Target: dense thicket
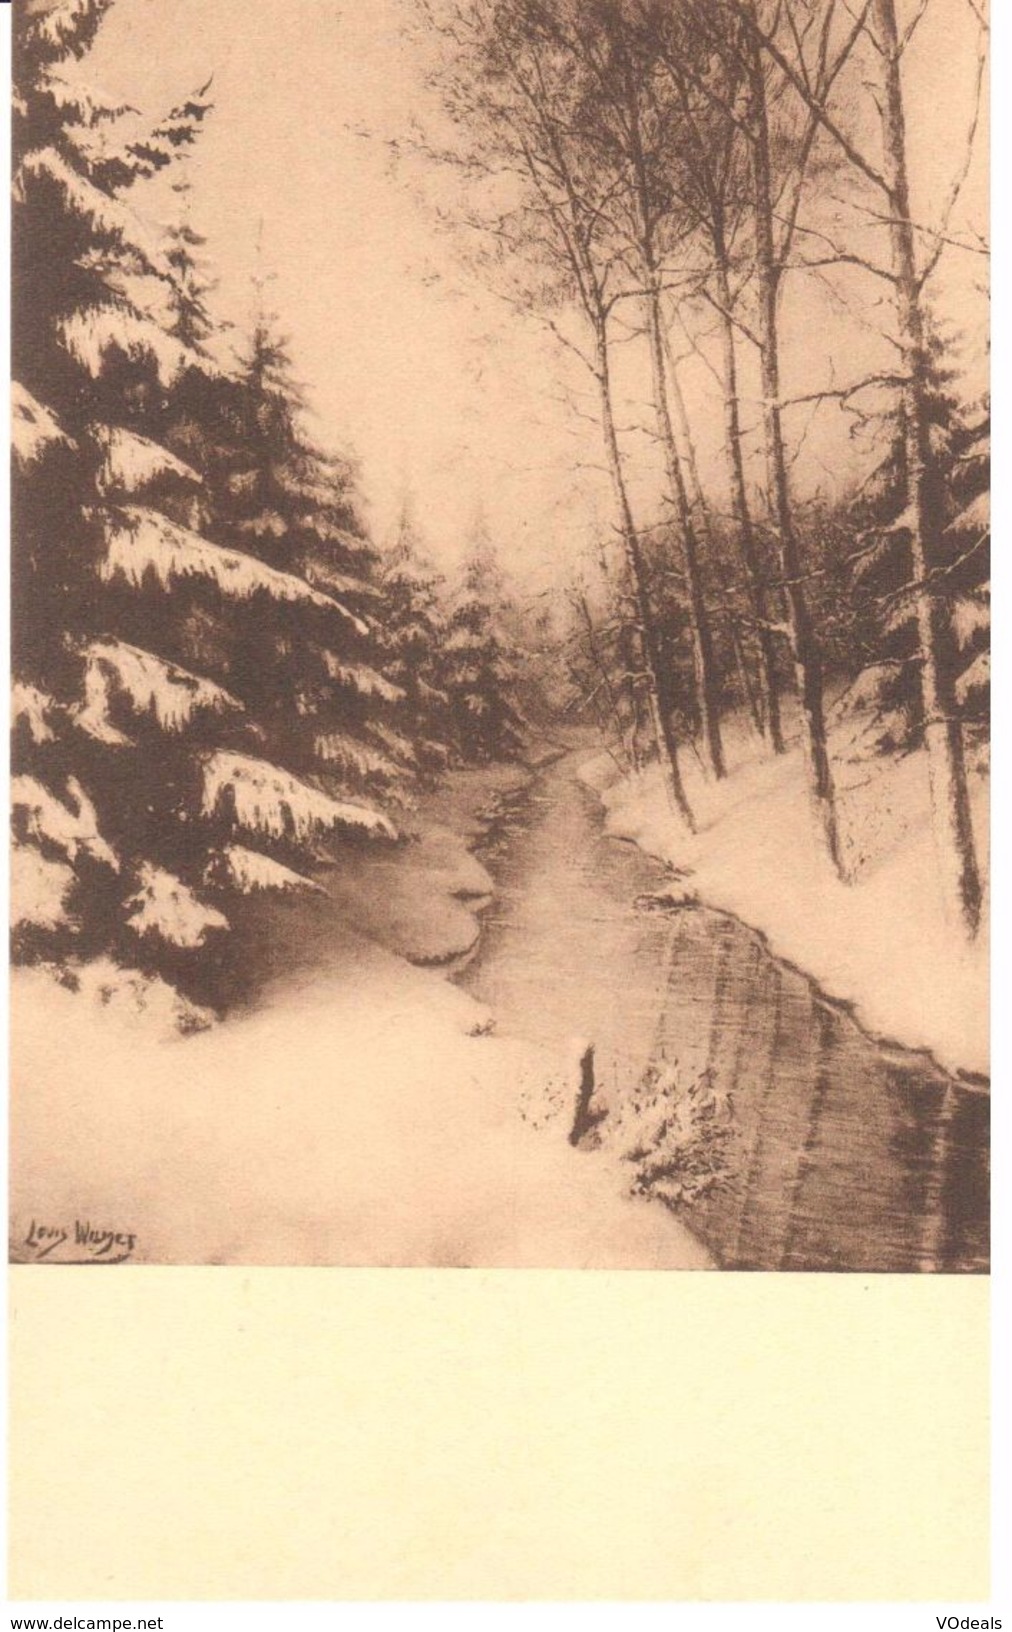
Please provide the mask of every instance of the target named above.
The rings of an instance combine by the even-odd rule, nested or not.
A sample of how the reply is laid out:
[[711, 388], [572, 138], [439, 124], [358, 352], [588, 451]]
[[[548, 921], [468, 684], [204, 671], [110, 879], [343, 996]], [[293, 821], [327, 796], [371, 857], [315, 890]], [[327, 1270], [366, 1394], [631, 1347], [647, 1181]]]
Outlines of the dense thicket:
[[[264, 313], [234, 362], [225, 362], [199, 236], [189, 223], [189, 185], [182, 162], [210, 111], [206, 86], [146, 129], [135, 114], [92, 91], [80, 69], [112, 0], [65, 0], [15, 11], [14, 220], [14, 936], [18, 956], [57, 962], [75, 979], [86, 969], [141, 971], [199, 997], [223, 995], [215, 971], [224, 959], [231, 900], [254, 891], [315, 888], [308, 869], [324, 844], [395, 837], [391, 812], [404, 802], [417, 767], [443, 764], [454, 736], [450, 706], [435, 674], [443, 621], [429, 586], [373, 548], [363, 524], [353, 462], [321, 450], [305, 429], [304, 406], [276, 320]], [[147, 227], [136, 199], [140, 183], [163, 171], [173, 176], [179, 216], [166, 232]]]
[[[577, 358], [593, 378], [619, 545], [596, 588], [574, 587], [565, 657], [575, 683], [625, 759], [637, 761], [650, 735], [677, 812], [694, 826], [679, 761], [691, 741], [713, 778], [724, 775], [723, 715], [736, 704], [778, 753], [788, 717], [802, 751], [816, 833], [829, 863], [845, 875], [830, 721], [858, 709], [866, 750], [928, 749], [940, 878], [950, 914], [974, 932], [982, 895], [969, 812], [967, 746], [986, 730], [988, 660], [987, 414], [967, 401], [932, 319], [929, 283], [942, 255], [982, 255], [987, 246], [951, 225], [970, 166], [986, 58], [986, 23], [979, 17], [976, 107], [968, 106], [965, 150], [929, 211], [912, 212], [906, 127], [907, 54], [929, 7], [897, 17], [895, 0], [874, 0], [859, 10], [836, 0], [477, 0], [460, 6], [417, 0], [440, 53], [432, 80], [454, 135], [435, 149], [467, 187], [462, 219], [479, 246], [476, 261], [519, 308], [540, 314], [570, 360]], [[846, 282], [830, 285], [837, 308], [875, 312], [887, 363], [855, 378], [834, 329], [810, 336], [808, 377], [786, 382], [783, 337], [801, 291], [838, 273]], [[865, 472], [834, 501], [800, 491], [794, 465], [804, 439], [804, 412], [845, 411], [865, 452]], [[702, 356], [719, 392], [724, 472], [709, 493], [700, 479], [692, 411], [679, 385], [675, 333]], [[658, 497], [650, 514], [639, 453], [618, 414], [617, 354], [638, 339]]]

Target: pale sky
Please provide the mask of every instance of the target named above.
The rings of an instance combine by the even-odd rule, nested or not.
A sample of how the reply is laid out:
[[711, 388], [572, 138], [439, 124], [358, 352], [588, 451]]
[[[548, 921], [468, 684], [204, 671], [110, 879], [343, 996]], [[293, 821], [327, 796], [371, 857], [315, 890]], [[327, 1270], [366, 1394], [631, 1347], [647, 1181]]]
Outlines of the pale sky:
[[[213, 74], [214, 111], [190, 166], [194, 224], [209, 237], [208, 255], [220, 279], [215, 308], [243, 326], [250, 318], [258, 225], [263, 220], [264, 262], [277, 275], [268, 295], [292, 341], [296, 367], [315, 405], [320, 438], [358, 453], [371, 522], [380, 540], [388, 535], [407, 486], [432, 554], [452, 564], [480, 505], [500, 543], [504, 564], [536, 588], [565, 575], [594, 523], [612, 521], [598, 440], [559, 400], [559, 378], [576, 381], [548, 335], [518, 318], [462, 271], [411, 184], [410, 168], [392, 166], [383, 138], [402, 135], [424, 96], [417, 54], [401, 35], [412, 0], [139, 0], [117, 0], [84, 73], [144, 110], [161, 111]], [[920, 207], [935, 221], [954, 168], [971, 99], [975, 36], [966, 0], [934, 0], [909, 61], [912, 141]], [[807, 280], [799, 299], [787, 301], [786, 394], [810, 390], [832, 335], [837, 381], [848, 379], [878, 353], [874, 342]], [[810, 427], [795, 469], [798, 487], [833, 486], [854, 460], [839, 413], [824, 409]], [[683, 379], [707, 472], [719, 470], [719, 399], [706, 367], [688, 365]], [[966, 315], [978, 355], [985, 306], [967, 294], [987, 263], [954, 251], [939, 280], [939, 298]], [[967, 192], [952, 225], [986, 230], [986, 163], [982, 138]], [[647, 419], [642, 361], [627, 347], [628, 423]], [[636, 487], [644, 524], [657, 520], [655, 485], [647, 473]], [[880, 297], [880, 287], [848, 291], [860, 304]]]

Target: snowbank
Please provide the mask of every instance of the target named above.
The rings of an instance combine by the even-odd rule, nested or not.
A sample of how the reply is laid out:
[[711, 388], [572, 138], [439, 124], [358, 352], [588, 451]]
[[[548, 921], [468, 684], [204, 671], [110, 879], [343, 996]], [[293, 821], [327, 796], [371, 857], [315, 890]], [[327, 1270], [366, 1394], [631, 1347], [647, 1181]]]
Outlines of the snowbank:
[[[754, 738], [734, 728], [728, 734], [729, 775], [722, 784], [710, 783], [686, 757], [685, 780], [700, 830], [692, 837], [670, 812], [656, 766], [637, 777], [619, 779], [607, 755], [593, 759], [581, 770], [582, 779], [599, 792], [607, 811], [607, 830], [678, 868], [691, 870], [691, 884], [704, 903], [734, 914], [766, 935], [774, 952], [806, 970], [831, 997], [854, 1004], [858, 1020], [873, 1034], [912, 1047], [925, 1047], [950, 1071], [988, 1072], [988, 957], [985, 931], [971, 947], [945, 918], [940, 901], [929, 817], [927, 766], [921, 751], [898, 760], [848, 761], [843, 736], [834, 744], [843, 842], [856, 881], [848, 887], [837, 879], [815, 845], [798, 747], [778, 759], [764, 757]], [[971, 777], [975, 825], [981, 849], [987, 846], [987, 779], [977, 771]]]
[[[525, 785], [530, 773], [521, 767], [498, 765], [450, 772], [435, 791], [422, 797], [416, 810], [406, 817], [404, 825], [411, 837], [397, 850], [376, 846], [345, 855], [338, 866], [320, 878], [348, 926], [415, 964], [450, 965], [474, 949], [481, 935], [477, 914], [491, 901], [495, 882], [470, 850], [485, 830], [498, 799]], [[325, 909], [315, 915], [328, 936], [329, 916]], [[286, 930], [276, 923], [271, 932], [275, 938]]]
[[575, 1057], [495, 1035], [490, 1013], [442, 977], [403, 960], [444, 961], [469, 949], [478, 932], [475, 912], [489, 897], [493, 882], [464, 844], [482, 831], [491, 800], [525, 783], [522, 768], [491, 767], [452, 775], [415, 815], [416, 839], [396, 848], [362, 847], [320, 878], [326, 893], [251, 896], [245, 947], [263, 975], [257, 1010], [186, 1038], [170, 1035], [163, 1003], [107, 1001], [107, 983], [91, 981], [76, 995], [39, 970], [17, 971], [12, 989], [12, 1257], [31, 1260], [38, 1255], [38, 1229], [63, 1228], [70, 1238], [50, 1261], [67, 1261], [78, 1220], [104, 1238], [135, 1236], [135, 1262], [494, 1267], [703, 1268], [712, 1261], [666, 1208], [628, 1193], [635, 1174], [627, 1162], [602, 1150], [575, 1150], [567, 1143], [572, 1114], [537, 1132], [520, 1114], [525, 1103], [551, 1101], [575, 1109], [579, 1078]]
[[494, 882], [479, 862], [463, 848], [456, 833], [430, 823], [408, 843], [408, 854], [396, 851], [359, 853], [322, 877], [328, 895], [350, 923], [383, 946], [418, 964], [449, 964], [472, 950], [481, 934], [475, 911], [491, 899]]
[[708, 1267], [706, 1253], [664, 1207], [622, 1195], [630, 1177], [603, 1153], [574, 1151], [564, 1136], [532, 1132], [516, 1112], [524, 1084], [568, 1068], [538, 1048], [484, 1034], [488, 1013], [450, 984], [350, 935], [328, 974], [279, 984], [266, 1008], [188, 1039], [163, 1042], [137, 1018], [131, 1022], [63, 989], [40, 970], [17, 971], [13, 981], [12, 1256], [32, 1260], [28, 1237], [59, 1226], [72, 1238], [49, 1262], [73, 1253], [74, 1223], [134, 1240], [133, 1262], [319, 1265], [653, 1268]]

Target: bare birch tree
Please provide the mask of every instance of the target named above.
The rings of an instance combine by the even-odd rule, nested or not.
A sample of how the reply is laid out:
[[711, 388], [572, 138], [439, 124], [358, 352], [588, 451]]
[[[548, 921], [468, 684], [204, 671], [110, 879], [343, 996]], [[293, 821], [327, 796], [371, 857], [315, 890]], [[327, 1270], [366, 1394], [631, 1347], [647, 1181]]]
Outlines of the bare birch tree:
[[[543, 316], [560, 342], [583, 362], [595, 380], [606, 461], [635, 612], [634, 624], [652, 726], [670, 803], [692, 831], [695, 825], [680, 769], [678, 736], [667, 700], [668, 689], [650, 595], [646, 554], [633, 511], [618, 430], [611, 350], [611, 322], [621, 296], [620, 259], [608, 242], [608, 184], [587, 162], [573, 136], [573, 85], [567, 57], [555, 48], [541, 8], [534, 0], [476, 0], [447, 20], [428, 5], [426, 15], [447, 46], [446, 62], [436, 84], [469, 152], [463, 164], [475, 175], [506, 181], [512, 195], [505, 207], [500, 202], [473, 223], [497, 241], [499, 265], [506, 256], [539, 269], [541, 285], [525, 290], [520, 303], [527, 309], [540, 302]], [[571, 339], [551, 311], [563, 301], [573, 304], [582, 316], [590, 338], [589, 350]]]
[[[751, 179], [756, 338], [759, 348], [764, 448], [769, 512], [777, 547], [786, 611], [786, 627], [795, 673], [810, 798], [826, 852], [839, 875], [844, 874], [835, 789], [828, 748], [822, 659], [806, 591], [804, 569], [791, 494], [784, 425], [780, 317], [783, 286], [821, 121], [814, 108], [804, 101], [801, 119], [775, 131], [772, 109], [782, 96], [782, 52], [775, 59], [766, 51], [758, 0], [695, 1], [693, 16], [727, 70], [716, 90], [706, 77], [698, 85], [736, 123], [746, 142]], [[797, 80], [810, 88], [813, 101], [823, 105], [850, 57], [863, 28], [864, 14], [846, 13], [847, 28], [841, 40], [833, 30], [838, 16], [837, 0], [799, 0], [775, 11], [795, 59]], [[729, 101], [726, 86], [740, 86], [736, 102]]]
[[673, 194], [665, 176], [665, 119], [652, 100], [653, 54], [636, 48], [643, 37], [630, 27], [621, 0], [555, 6], [556, 17], [569, 12], [574, 72], [589, 75], [591, 119], [582, 127], [599, 163], [609, 147], [614, 155], [618, 172], [608, 186], [626, 202], [625, 223], [636, 258], [634, 277], [640, 285], [649, 350], [656, 434], [663, 453], [668, 502], [680, 542], [702, 739], [709, 767], [718, 779], [726, 774], [720, 723], [720, 690], [714, 639], [704, 589], [698, 512], [694, 513], [674, 426], [662, 300], [668, 273], [665, 263], [665, 239], [681, 225], [672, 219]]
[[839, 873], [843, 871], [835, 793], [828, 749], [821, 658], [804, 588], [802, 563], [791, 500], [783, 426], [779, 310], [784, 261], [776, 252], [774, 182], [765, 63], [761, 52], [754, 47], [748, 65], [748, 110], [754, 196], [756, 298], [760, 352], [762, 408], [769, 506], [776, 533], [788, 616], [789, 635], [797, 686], [810, 792], [828, 856]]
[[[957, 706], [951, 616], [940, 578], [946, 566], [942, 544], [943, 514], [930, 430], [930, 362], [925, 309], [925, 287], [946, 245], [960, 242], [949, 235], [950, 217], [966, 175], [977, 122], [984, 50], [978, 55], [977, 104], [969, 122], [966, 154], [945, 200], [937, 228], [916, 221], [912, 212], [902, 66], [904, 54], [927, 7], [922, 3], [901, 32], [894, 0], [869, 0], [856, 19], [880, 75], [875, 99], [880, 115], [882, 158], [868, 154], [859, 136], [849, 131], [829, 101], [832, 86], [805, 73], [788, 45], [760, 18], [753, 0], [734, 0], [735, 10], [750, 35], [754, 57], [772, 63], [805, 107], [809, 120], [828, 134], [856, 172], [883, 196], [885, 206], [878, 219], [889, 231], [897, 336], [902, 356], [902, 410], [907, 504], [902, 519], [910, 539], [910, 592], [915, 612], [924, 737], [927, 747], [937, 854], [944, 892], [950, 911], [972, 935], [979, 924], [982, 892], [971, 821], [962, 726]], [[918, 241], [928, 246], [918, 255]]]
[[743, 636], [742, 619], [737, 608], [739, 597], [729, 565], [723, 557], [717, 536], [712, 509], [702, 485], [692, 427], [678, 372], [680, 359], [673, 352], [670, 331], [665, 335], [670, 403], [679, 457], [684, 470], [690, 508], [697, 535], [705, 541], [711, 574], [723, 594], [722, 610], [738, 678], [741, 698], [759, 735], [768, 735], [775, 753], [784, 751], [775, 671], [772, 633], [763, 614], [761, 580], [756, 572], [753, 595], [753, 576], [738, 532], [735, 542], [745, 577], [745, 625], [754, 636], [758, 631], [762, 642], [754, 676]]
[[775, 753], [784, 751], [773, 624], [746, 481], [737, 350], [739, 334], [756, 339], [737, 313], [740, 291], [734, 288], [736, 240], [748, 213], [748, 179], [743, 157], [743, 139], [748, 130], [737, 109], [741, 68], [732, 55], [704, 66], [697, 59], [706, 37], [693, 26], [692, 7], [664, 7], [649, 16], [661, 69], [668, 82], [675, 115], [669, 122], [668, 173], [683, 213], [694, 221], [707, 249], [707, 275], [698, 287], [718, 320], [724, 441], [731, 509], [743, 577], [746, 602], [758, 649], [759, 718]]

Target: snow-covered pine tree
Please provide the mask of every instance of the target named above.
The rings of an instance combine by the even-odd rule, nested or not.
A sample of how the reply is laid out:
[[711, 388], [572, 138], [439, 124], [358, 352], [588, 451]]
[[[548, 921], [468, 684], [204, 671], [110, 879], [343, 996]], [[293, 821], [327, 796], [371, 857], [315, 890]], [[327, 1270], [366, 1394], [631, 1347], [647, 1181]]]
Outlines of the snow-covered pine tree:
[[446, 636], [445, 583], [425, 556], [414, 521], [411, 503], [405, 499], [394, 544], [386, 554], [382, 568], [382, 623], [380, 635], [384, 657], [384, 671], [402, 692], [405, 727], [415, 743], [420, 773], [432, 776], [447, 765], [450, 739], [449, 698], [441, 680], [442, 649]]
[[178, 202], [178, 215], [166, 227], [166, 260], [172, 271], [170, 299], [171, 319], [168, 331], [192, 354], [202, 357], [208, 356], [208, 344], [213, 334], [221, 331], [222, 325], [211, 316], [208, 301], [216, 285], [208, 270], [204, 254], [207, 241], [193, 226], [191, 216], [192, 184], [184, 177], [172, 183], [172, 191]]
[[466, 763], [519, 759], [524, 754], [526, 727], [517, 696], [519, 673], [517, 648], [503, 626], [502, 611], [504, 596], [502, 577], [486, 527], [479, 521], [471, 553], [465, 567], [462, 584], [451, 611], [443, 652], [441, 687], [448, 695], [450, 728], [457, 757]]
[[953, 457], [948, 486], [956, 512], [948, 522], [947, 537], [957, 552], [947, 574], [953, 590], [953, 624], [957, 653], [956, 699], [971, 734], [986, 734], [990, 710], [990, 405], [988, 399], [964, 417], [953, 438]]
[[156, 431], [184, 368], [200, 360], [165, 325], [165, 297], [174, 273], [161, 240], [126, 197], [137, 182], [169, 166], [193, 142], [210, 105], [202, 94], [186, 100], [152, 130], [139, 134], [129, 111], [84, 82], [80, 68], [112, 0], [32, 0], [15, 11], [13, 322], [14, 404], [14, 933], [19, 954], [77, 966], [133, 967], [192, 985], [194, 950], [210, 951], [229, 925], [217, 898], [222, 890], [306, 884], [290, 865], [322, 830], [391, 831], [377, 812], [339, 801], [256, 753], [256, 727], [227, 683], [226, 643], [210, 641], [216, 662], [196, 670], [187, 662], [187, 634], [198, 612], [212, 631], [225, 610], [243, 609], [259, 625], [275, 608], [297, 605], [340, 628], [353, 614], [298, 576], [273, 571], [252, 555], [223, 550], [179, 520], [196, 512], [201, 475], [159, 441]]
[[308, 618], [294, 606], [290, 618], [266, 631], [248, 627], [234, 644], [230, 672], [233, 688], [302, 773], [322, 777], [335, 796], [364, 799], [375, 810], [400, 799], [415, 770], [415, 750], [405, 727], [402, 690], [384, 670], [380, 628], [382, 603], [378, 578], [379, 556], [367, 537], [359, 513], [354, 466], [349, 459], [321, 451], [305, 428], [305, 401], [294, 380], [287, 346], [277, 333], [274, 314], [263, 314], [256, 320], [214, 448], [209, 449], [207, 472], [211, 503], [206, 528], [216, 540], [249, 553], [273, 569], [300, 576], [321, 596], [340, 603], [346, 614], [341, 620]]
[[[907, 435], [902, 405], [883, 418], [888, 447], [850, 513], [859, 530], [858, 548], [852, 561], [854, 628], [865, 649], [865, 663], [842, 699], [842, 709], [863, 719], [870, 747], [888, 752], [905, 750], [918, 741], [923, 723], [916, 618], [917, 583], [910, 577], [910, 519], [905, 511]], [[957, 700], [969, 723], [986, 705], [989, 674], [989, 415], [986, 408], [964, 409], [953, 390], [954, 374], [944, 366], [942, 338], [931, 334], [929, 410], [934, 499], [942, 524], [943, 558], [933, 572], [932, 595], [950, 607], [951, 641], [943, 660], [957, 677]]]

